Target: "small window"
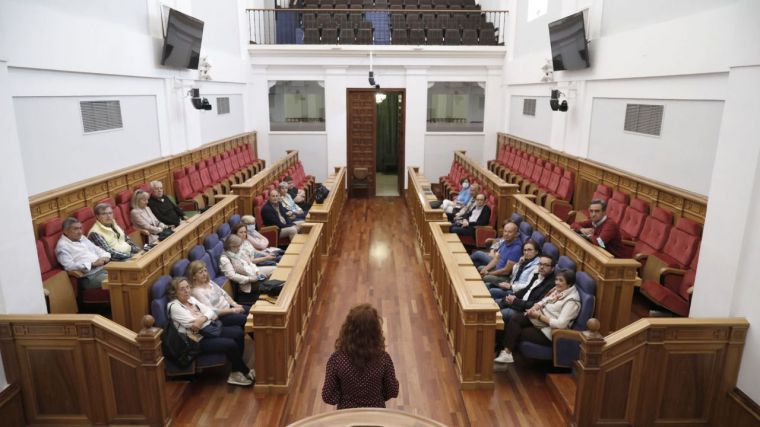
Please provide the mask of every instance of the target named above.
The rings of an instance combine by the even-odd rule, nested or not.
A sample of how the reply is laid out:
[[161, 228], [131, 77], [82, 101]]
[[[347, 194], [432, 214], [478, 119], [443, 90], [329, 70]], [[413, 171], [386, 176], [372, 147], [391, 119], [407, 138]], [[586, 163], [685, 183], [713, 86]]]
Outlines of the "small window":
[[117, 99], [113, 101], [81, 101], [80, 106], [84, 133], [89, 133], [115, 129], [121, 129], [123, 126], [120, 103]]
[[229, 97], [220, 97], [216, 98], [217, 107], [217, 111], [218, 115], [225, 114], [229, 114], [230, 112], [230, 108]]
[[536, 106], [536, 99], [527, 99], [527, 98], [523, 100], [523, 115], [531, 116], [535, 116]]
[[483, 126], [485, 92], [483, 83], [471, 82], [436, 82], [429, 85], [428, 92], [427, 132], [483, 132]]
[[664, 105], [627, 104], [624, 128], [625, 131], [657, 136], [661, 134], [661, 129]]
[[320, 81], [269, 81], [269, 97], [270, 131], [325, 131], [325, 106], [324, 83]]

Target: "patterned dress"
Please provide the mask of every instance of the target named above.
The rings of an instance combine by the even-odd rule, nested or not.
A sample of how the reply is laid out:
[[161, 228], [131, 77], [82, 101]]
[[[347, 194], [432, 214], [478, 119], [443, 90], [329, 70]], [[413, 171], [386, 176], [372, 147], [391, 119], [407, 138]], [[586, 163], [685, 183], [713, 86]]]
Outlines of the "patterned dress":
[[322, 391], [322, 397], [325, 402], [332, 405], [337, 405], [337, 409], [341, 409], [365, 407], [385, 407], [385, 401], [398, 396], [400, 382], [396, 379], [394, 366], [390, 355], [386, 352], [376, 359], [371, 361], [362, 371], [355, 367], [347, 355], [342, 352], [334, 352], [327, 363], [324, 387]]

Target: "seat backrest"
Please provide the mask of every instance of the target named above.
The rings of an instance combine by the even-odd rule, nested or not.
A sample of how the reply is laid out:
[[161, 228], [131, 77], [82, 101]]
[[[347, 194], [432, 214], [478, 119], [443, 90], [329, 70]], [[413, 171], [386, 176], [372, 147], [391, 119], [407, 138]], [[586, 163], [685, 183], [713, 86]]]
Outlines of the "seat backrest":
[[181, 259], [174, 263], [171, 269], [171, 273], [172, 277], [185, 276], [186, 271], [189, 264], [189, 261], [186, 259]]
[[546, 190], [551, 193], [556, 193], [559, 187], [560, 182], [562, 178], [562, 172], [563, 172], [561, 167], [555, 165], [550, 174], [549, 179], [546, 185]]
[[176, 191], [176, 195], [178, 200], [188, 200], [193, 198], [197, 193], [193, 188], [190, 182], [190, 179], [186, 176], [175, 179], [174, 187]]
[[695, 254], [701, 238], [702, 226], [694, 221], [683, 217], [678, 219], [675, 227], [671, 229], [668, 239], [663, 247], [662, 252], [677, 261], [679, 268], [687, 268], [691, 262]]
[[549, 186], [549, 182], [551, 178], [554, 169], [554, 165], [549, 162], [545, 162], [544, 167], [541, 173], [538, 183], [541, 188], [547, 189]]
[[166, 314], [166, 310], [168, 302], [166, 295], [166, 290], [172, 279], [172, 276], [164, 275], [158, 278], [153, 284], [150, 291], [151, 301], [150, 309], [151, 311], [151, 315], [154, 317], [156, 326], [163, 328], [166, 326], [168, 319]]
[[203, 246], [199, 245], [194, 245], [191, 249], [188, 254], [188, 259], [190, 262], [198, 260], [202, 258], [206, 253], [205, 249]]
[[196, 169], [190, 173], [188, 175], [191, 187], [195, 193], [203, 192], [205, 188], [203, 184], [201, 179], [200, 174]]
[[659, 207], [655, 207], [651, 214], [655, 218], [660, 221], [668, 225], [673, 225], [673, 214], [669, 211]]
[[531, 234], [530, 239], [534, 241], [538, 244], [539, 248], [543, 246], [545, 242], [545, 236], [539, 231], [536, 230]]
[[633, 239], [638, 239], [646, 218], [649, 213], [649, 205], [641, 199], [634, 198], [624, 212], [623, 218], [620, 223], [620, 228], [624, 235]]
[[492, 194], [491, 196], [485, 196], [488, 197], [487, 205], [490, 210], [489, 225], [494, 229], [497, 227], [496, 223], [498, 214], [497, 210], [495, 197]]
[[598, 184], [598, 185], [592, 197], [592, 201], [593, 200], [599, 199], [607, 201], [611, 197], [612, 193], [612, 188], [604, 184]]
[[555, 194], [560, 200], [570, 201], [573, 195], [574, 191], [574, 176], [573, 172], [569, 170], [565, 170], [561, 178]]
[[40, 270], [44, 280], [45, 274], [53, 270], [53, 265], [49, 259], [46, 252], [44, 244], [40, 239], [35, 241]]
[[235, 226], [239, 221], [240, 223], [241, 218], [239, 214], [234, 214], [228, 219], [228, 223], [230, 227], [231, 227]]
[[526, 221], [522, 221], [519, 226], [519, 231], [521, 238], [522, 241], [529, 239], [533, 232], [533, 226]]
[[611, 198], [608, 200], [608, 204], [606, 213], [609, 218], [618, 224], [622, 224], [623, 217], [627, 208], [629, 196], [626, 194], [618, 191], [614, 191]]
[[92, 207], [86, 206], [81, 208], [80, 208], [73, 212], [72, 216], [79, 220], [82, 223], [84, 236], [88, 234], [90, 229], [96, 220]]
[[53, 218], [42, 222], [39, 226], [39, 237], [42, 242], [49, 261], [54, 265], [58, 264], [55, 254], [55, 248], [62, 233], [62, 220], [59, 218]]
[[577, 266], [576, 262], [567, 256], [562, 255], [564, 256], [560, 256], [557, 262], [557, 268], [560, 269], [566, 269], [575, 271], [577, 270]]
[[519, 227], [523, 220], [523, 219], [522, 215], [516, 212], [514, 212], [510, 217], [510, 221], [514, 223]]
[[228, 223], [221, 223], [217, 229], [217, 234], [221, 241], [222, 240], [226, 240], [226, 239], [231, 233], [231, 229]]
[[576, 275], [576, 285], [581, 301], [581, 308], [578, 316], [572, 325], [572, 329], [580, 331], [583, 331], [587, 329], [586, 325], [588, 321], [593, 315], [595, 307], [595, 297], [596, 285], [594, 280], [585, 272], [578, 272]]
[[544, 171], [545, 166], [544, 163], [545, 163], [543, 159], [538, 158], [536, 160], [534, 168], [530, 176], [530, 177], [531, 182], [538, 184], [542, 175]]
[[668, 212], [658, 207], [655, 207], [652, 215], [646, 217], [645, 221], [639, 236], [639, 241], [658, 251], [663, 247], [670, 233], [671, 225], [657, 218], [667, 218], [667, 215], [660, 211]]
[[[217, 243], [206, 250], [207, 253], [210, 258], [213, 267], [218, 276], [220, 273], [219, 260], [221, 255], [224, 251], [223, 244], [222, 242], [217, 240]], [[215, 236], [217, 235], [212, 233], [210, 236]]]
[[550, 257], [555, 260], [555, 264], [559, 257], [559, 250], [556, 245], [550, 242], [547, 242], [542, 245], [542, 249], [541, 254], [544, 256], [546, 256]]

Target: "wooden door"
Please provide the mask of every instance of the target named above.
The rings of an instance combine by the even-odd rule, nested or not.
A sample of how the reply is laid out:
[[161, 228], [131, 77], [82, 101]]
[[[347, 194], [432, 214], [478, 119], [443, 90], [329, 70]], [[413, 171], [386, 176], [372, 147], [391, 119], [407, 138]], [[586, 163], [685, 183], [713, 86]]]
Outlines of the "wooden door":
[[348, 163], [347, 167], [349, 195], [353, 194], [353, 172], [355, 168], [367, 168], [369, 186], [366, 191], [369, 197], [375, 196], [376, 142], [376, 112], [375, 89], [348, 89], [347, 97], [348, 103], [347, 108], [348, 112], [347, 123], [347, 157]]

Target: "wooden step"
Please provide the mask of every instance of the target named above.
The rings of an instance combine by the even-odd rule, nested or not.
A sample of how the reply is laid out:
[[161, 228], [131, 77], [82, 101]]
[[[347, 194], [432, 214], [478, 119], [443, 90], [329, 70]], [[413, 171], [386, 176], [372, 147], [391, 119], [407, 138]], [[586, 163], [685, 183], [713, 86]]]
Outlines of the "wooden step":
[[546, 380], [548, 387], [559, 407], [565, 416], [567, 421], [571, 421], [574, 410], [577, 384], [575, 378], [570, 374], [547, 374]]

